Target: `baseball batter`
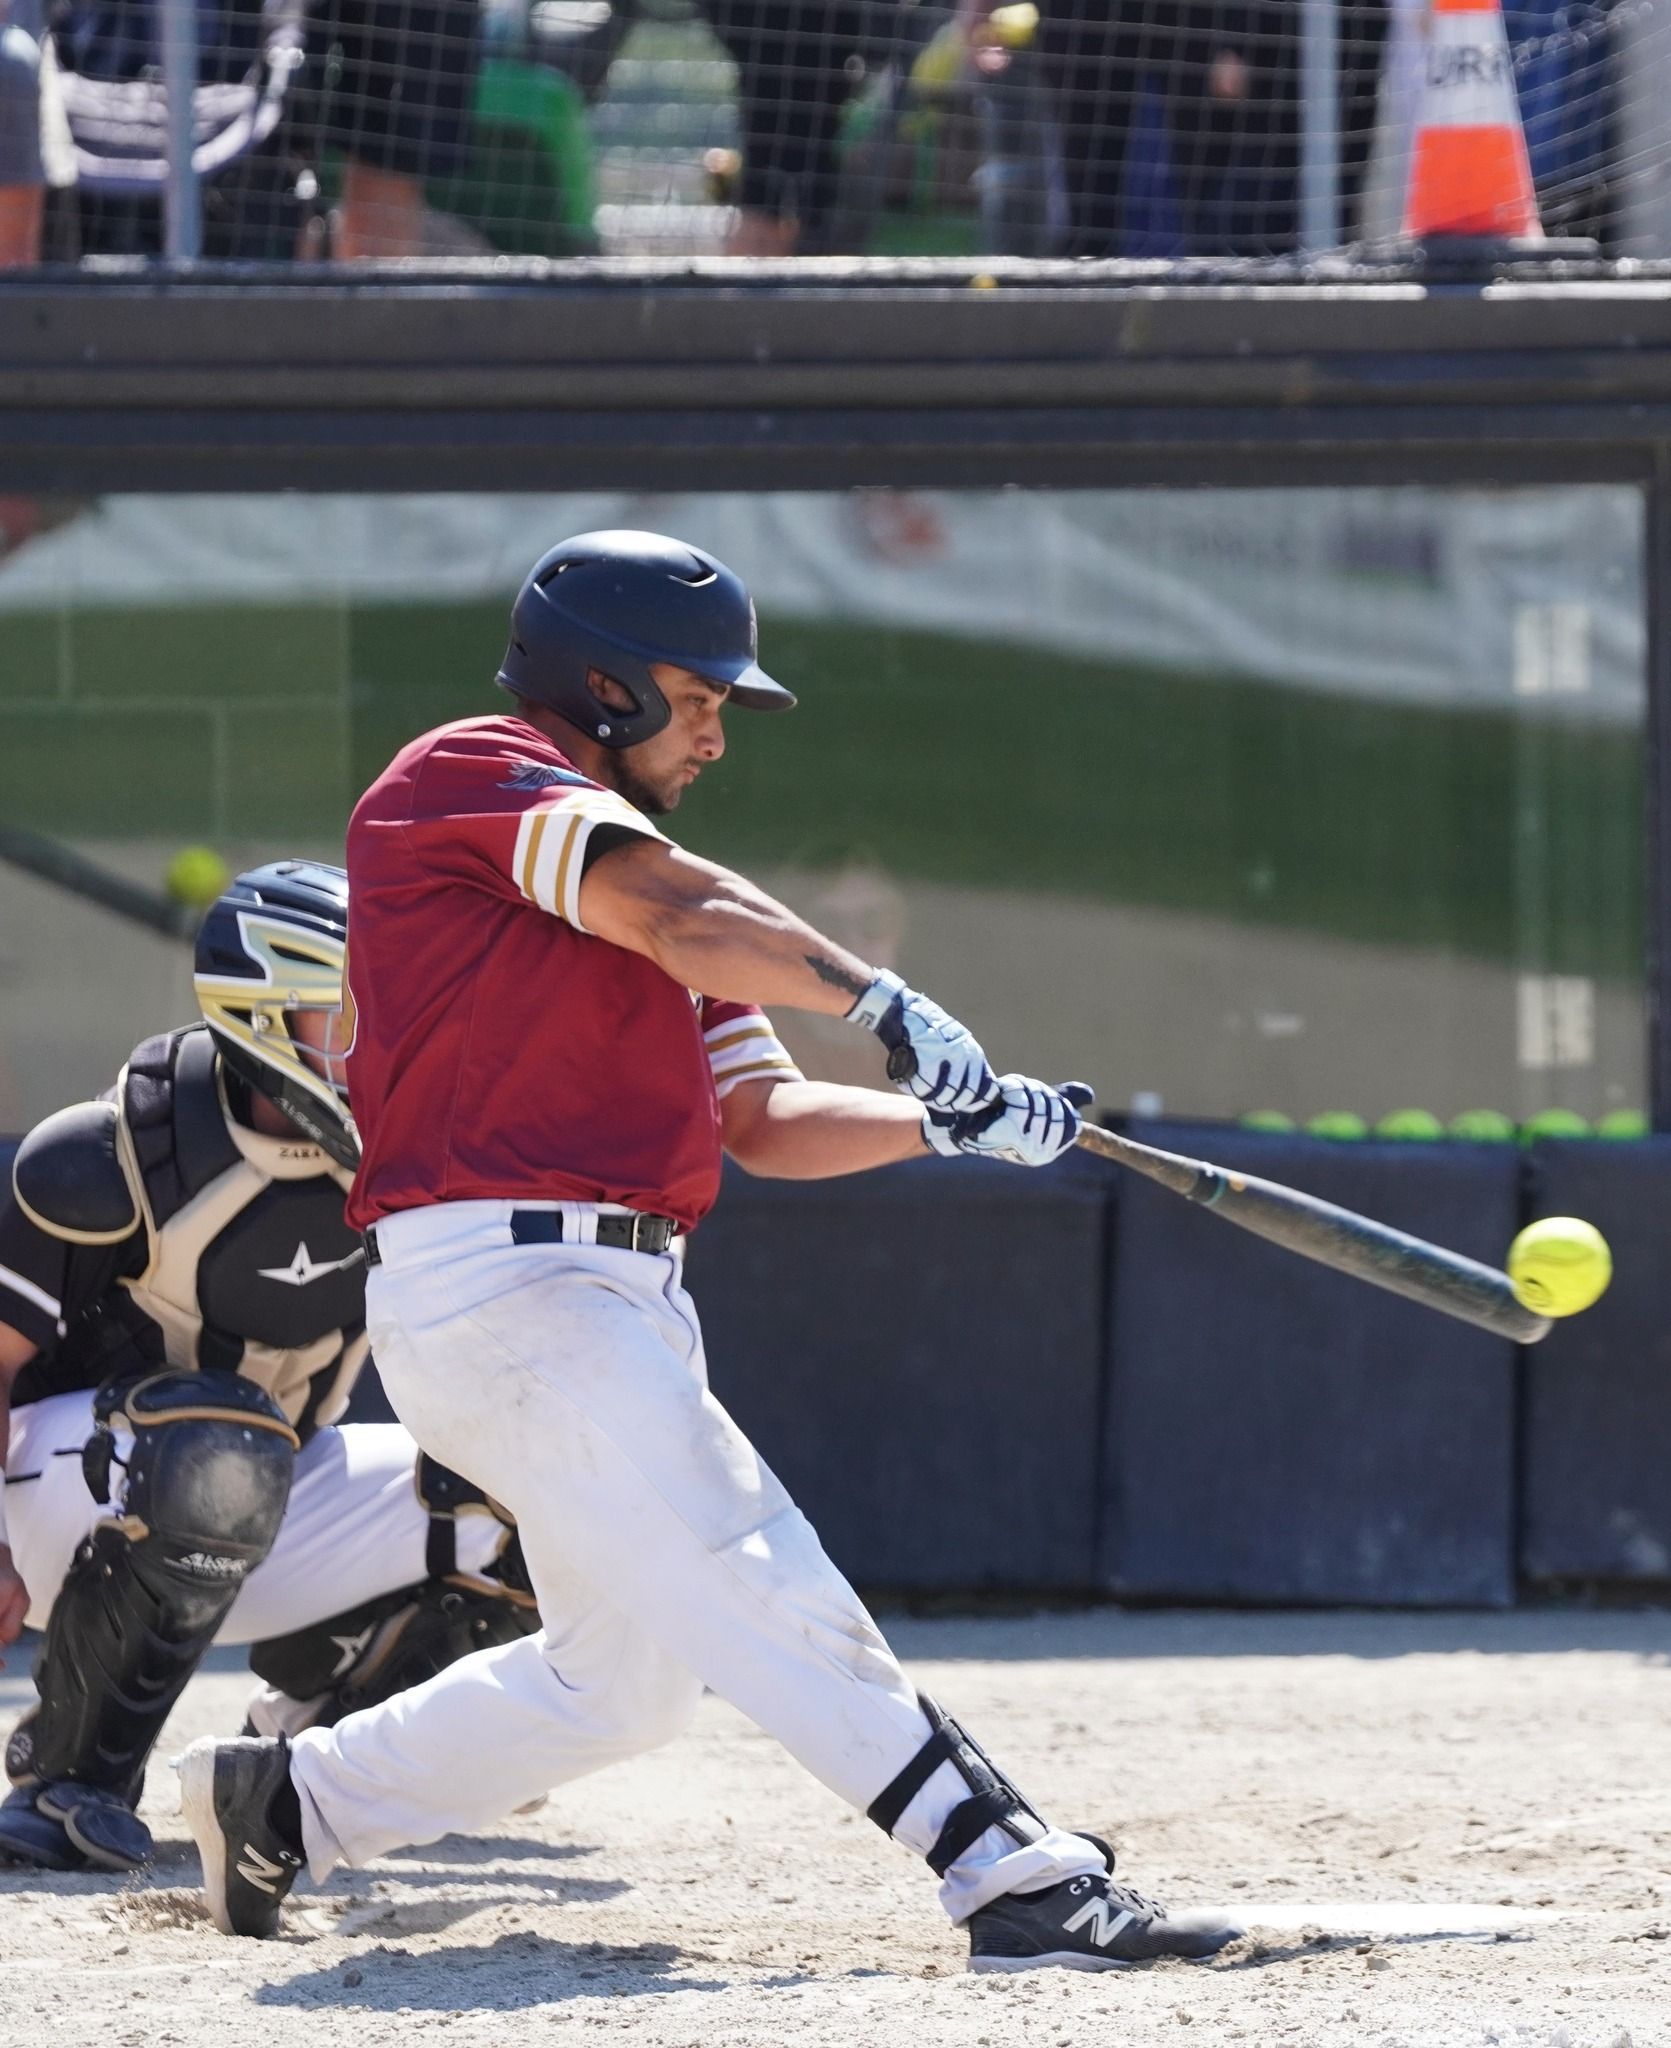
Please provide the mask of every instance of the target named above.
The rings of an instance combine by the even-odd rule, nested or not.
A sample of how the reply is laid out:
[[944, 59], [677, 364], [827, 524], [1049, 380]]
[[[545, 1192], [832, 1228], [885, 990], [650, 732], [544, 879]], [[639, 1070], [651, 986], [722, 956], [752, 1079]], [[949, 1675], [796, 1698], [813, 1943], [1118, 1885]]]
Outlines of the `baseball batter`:
[[[678, 1242], [716, 1198], [723, 1146], [752, 1171], [798, 1178], [841, 1174], [932, 1149], [1044, 1166], [1074, 1141], [1082, 1093], [994, 1072], [969, 1031], [890, 972], [876, 973], [739, 876], [679, 851], [657, 823], [722, 751], [725, 708], [788, 709], [795, 700], [757, 666], [753, 607], [739, 579], [701, 550], [648, 533], [578, 536], [543, 557], [518, 595], [500, 681], [515, 712], [443, 726], [406, 747], [360, 801], [349, 829], [351, 1094], [365, 1149], [349, 1213], [367, 1232], [367, 1320], [390, 1399], [415, 1436], [517, 1516], [544, 1634], [470, 1656], [404, 1697], [295, 1738], [196, 1744], [182, 1760], [182, 1793], [216, 1923], [227, 1933], [272, 1934], [294, 1877], [492, 1823], [532, 1795], [667, 1740], [687, 1724], [704, 1682], [748, 1714], [835, 1792], [929, 1862], [977, 1969], [1090, 1968], [1216, 1952], [1240, 1930], [1211, 1913], [1172, 1913], [1116, 1882], [1106, 1845], [1041, 1817], [940, 1706], [919, 1695], [777, 1479], [708, 1391], [701, 1331], [682, 1282]], [[807, 1082], [795, 1071], [759, 1004], [844, 1016], [883, 1040], [901, 1095]]]
[[347, 880], [339, 869], [284, 861], [239, 877], [198, 931], [195, 982], [206, 1021], [144, 1041], [105, 1097], [56, 1112], [23, 1139], [0, 1210], [0, 1649], [29, 1621], [46, 1633], [34, 1673], [39, 1700], [12, 1732], [4, 1754], [11, 1790], [0, 1806], [0, 1856], [53, 1869], [137, 1869], [151, 1858], [152, 1838], [135, 1811], [148, 1758], [171, 1707], [212, 1641], [253, 1644], [255, 1726], [297, 1731], [423, 1678], [466, 1651], [526, 1634], [537, 1623], [512, 1532], [478, 1492], [425, 1459], [400, 1426], [335, 1426], [365, 1355], [363, 1249], [342, 1213], [357, 1147], [343, 1097], [339, 1034]]

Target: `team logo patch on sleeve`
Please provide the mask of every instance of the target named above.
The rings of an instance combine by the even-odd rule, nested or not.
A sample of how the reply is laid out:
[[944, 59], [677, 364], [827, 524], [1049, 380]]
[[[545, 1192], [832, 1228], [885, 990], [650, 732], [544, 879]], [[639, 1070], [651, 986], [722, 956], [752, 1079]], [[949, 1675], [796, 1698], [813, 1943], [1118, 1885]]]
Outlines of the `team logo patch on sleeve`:
[[496, 785], [505, 790], [530, 793], [558, 785], [592, 787], [589, 779], [577, 772], [526, 759], [516, 759], [511, 762], [509, 777]]

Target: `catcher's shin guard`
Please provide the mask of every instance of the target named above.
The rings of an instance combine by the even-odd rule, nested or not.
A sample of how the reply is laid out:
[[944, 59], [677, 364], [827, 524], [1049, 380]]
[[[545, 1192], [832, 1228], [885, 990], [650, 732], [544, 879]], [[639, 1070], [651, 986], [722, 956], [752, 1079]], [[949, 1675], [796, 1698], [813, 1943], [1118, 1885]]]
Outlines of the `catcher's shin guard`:
[[134, 1805], [142, 1786], [146, 1760], [174, 1705], [232, 1606], [246, 1576], [270, 1551], [286, 1506], [297, 1437], [276, 1405], [254, 1382], [222, 1374], [169, 1371], [102, 1391], [94, 1407], [98, 1425], [82, 1458], [95, 1499], [106, 1502], [117, 1449], [112, 1420], [132, 1431], [123, 1513], [100, 1523], [78, 1549], [54, 1604], [34, 1675], [40, 1703], [14, 1731], [6, 1751], [6, 1772], [16, 1785], [54, 1785], [61, 1781], [101, 1788]]
[[972, 1738], [928, 1696], [919, 1694], [919, 1705], [932, 1730], [922, 1748], [867, 1808], [868, 1817], [891, 1836], [911, 1802], [943, 1763], [953, 1764], [969, 1787], [971, 1795], [952, 1808], [925, 1859], [940, 1878], [994, 1825], [1021, 1846], [1039, 1840], [1048, 1832], [1047, 1826], [1015, 1787], [992, 1764]]

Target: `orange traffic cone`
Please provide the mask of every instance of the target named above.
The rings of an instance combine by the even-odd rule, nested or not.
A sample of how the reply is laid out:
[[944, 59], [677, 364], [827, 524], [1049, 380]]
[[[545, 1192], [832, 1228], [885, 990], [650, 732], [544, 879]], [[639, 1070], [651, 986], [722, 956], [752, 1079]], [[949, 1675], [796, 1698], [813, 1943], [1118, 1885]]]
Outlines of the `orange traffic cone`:
[[1421, 241], [1453, 236], [1514, 238], [1541, 242], [1543, 238], [1513, 77], [1513, 66], [1499, 0], [1430, 0], [1422, 89], [1413, 144], [1403, 223], [1404, 236]]

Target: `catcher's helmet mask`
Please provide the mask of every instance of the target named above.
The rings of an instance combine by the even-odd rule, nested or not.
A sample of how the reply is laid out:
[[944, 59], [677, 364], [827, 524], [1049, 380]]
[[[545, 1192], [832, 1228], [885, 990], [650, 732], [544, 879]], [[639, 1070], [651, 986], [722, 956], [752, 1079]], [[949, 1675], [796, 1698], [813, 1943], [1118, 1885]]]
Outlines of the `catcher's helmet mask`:
[[[338, 1163], [351, 1168], [359, 1164], [359, 1141], [348, 1108], [345, 1058], [352, 1003], [345, 1003], [346, 872], [322, 863], [294, 860], [266, 864], [240, 875], [206, 913], [197, 935], [193, 980], [200, 1007], [227, 1068], [273, 1103]], [[303, 1019], [319, 1019], [322, 1047], [303, 1034]]]
[[[740, 578], [707, 552], [680, 541], [648, 532], [617, 530], [576, 535], [549, 551], [530, 572], [513, 606], [510, 643], [495, 681], [515, 697], [545, 706], [608, 749], [635, 747], [666, 727], [672, 712], [652, 673], [655, 663], [679, 667], [727, 691], [727, 700], [749, 709], [792, 709], [796, 698], [758, 667], [755, 609]], [[604, 704], [589, 685], [594, 672], [617, 684], [630, 701], [631, 709]]]

